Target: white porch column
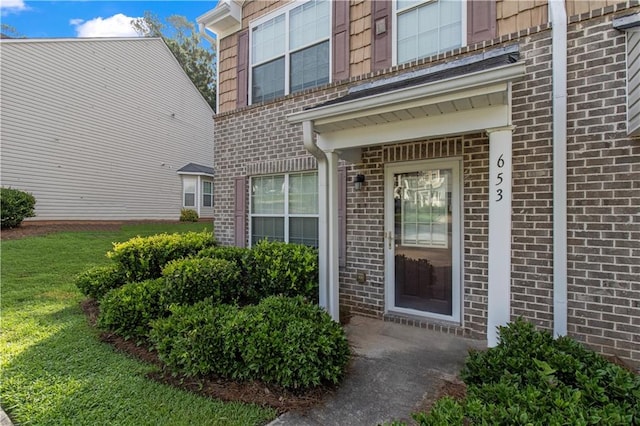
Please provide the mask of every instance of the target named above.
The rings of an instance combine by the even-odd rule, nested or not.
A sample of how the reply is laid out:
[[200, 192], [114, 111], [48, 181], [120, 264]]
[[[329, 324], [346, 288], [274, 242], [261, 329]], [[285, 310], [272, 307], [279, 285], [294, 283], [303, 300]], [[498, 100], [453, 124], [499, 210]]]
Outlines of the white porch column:
[[326, 161], [319, 161], [318, 162], [318, 200], [319, 212], [318, 237], [319, 257], [318, 261], [319, 271], [319, 305], [329, 312], [329, 297], [328, 262], [328, 253], [327, 249], [328, 245], [328, 202], [327, 198], [328, 194], [328, 177]]
[[327, 197], [328, 221], [327, 225], [328, 229], [327, 259], [328, 281], [328, 302], [327, 309], [332, 318], [336, 321], [339, 321], [339, 235], [338, 212], [338, 162], [339, 160], [338, 153], [334, 151], [325, 152], [327, 163], [327, 176], [328, 186]]
[[489, 137], [489, 220], [488, 255], [488, 295], [487, 338], [489, 347], [495, 347], [498, 342], [498, 336], [497, 327], [504, 325], [510, 321], [511, 251], [511, 216], [512, 206], [511, 202], [512, 176], [512, 126], [499, 128], [487, 129]]

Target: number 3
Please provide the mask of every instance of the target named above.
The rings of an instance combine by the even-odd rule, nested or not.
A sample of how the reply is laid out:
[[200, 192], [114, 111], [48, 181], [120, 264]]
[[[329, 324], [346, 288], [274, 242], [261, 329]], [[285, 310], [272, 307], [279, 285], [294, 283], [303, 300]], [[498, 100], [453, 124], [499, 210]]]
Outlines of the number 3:
[[503, 199], [503, 195], [502, 194], [503, 190], [502, 189], [498, 189], [497, 192], [498, 197], [496, 201], [498, 202], [502, 200]]

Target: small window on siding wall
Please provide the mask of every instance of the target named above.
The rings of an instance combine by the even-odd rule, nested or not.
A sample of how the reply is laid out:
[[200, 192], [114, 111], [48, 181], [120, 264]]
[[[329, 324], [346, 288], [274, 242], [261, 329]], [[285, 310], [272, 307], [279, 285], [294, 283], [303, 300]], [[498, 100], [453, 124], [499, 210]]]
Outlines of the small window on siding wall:
[[251, 206], [250, 210], [251, 218], [251, 241], [253, 245], [263, 239], [295, 243], [318, 247], [318, 186], [317, 173], [313, 172], [254, 177], [251, 180]]
[[206, 181], [206, 180], [202, 182], [202, 206], [205, 207], [212, 207], [213, 205], [213, 183], [210, 181]]
[[184, 177], [183, 180], [183, 207], [194, 207], [196, 206], [195, 202], [196, 198], [196, 182], [197, 182], [196, 178]]
[[457, 48], [464, 45], [466, 0], [397, 0], [395, 12], [396, 23], [395, 28], [395, 41], [396, 62], [399, 64], [426, 57]]
[[310, 0], [302, 4], [295, 2], [285, 10], [261, 19], [251, 27], [250, 38], [251, 54], [251, 103], [264, 102], [287, 94], [328, 83], [330, 79], [330, 0]]

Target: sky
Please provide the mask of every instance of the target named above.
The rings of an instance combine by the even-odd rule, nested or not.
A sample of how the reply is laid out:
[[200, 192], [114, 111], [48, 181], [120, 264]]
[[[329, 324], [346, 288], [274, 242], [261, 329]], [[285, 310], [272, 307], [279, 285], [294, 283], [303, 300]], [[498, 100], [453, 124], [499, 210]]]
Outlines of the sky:
[[214, 8], [218, 0], [194, 0], [146, 1], [139, 0], [119, 1], [80, 0], [63, 1], [0, 0], [0, 19], [3, 24], [11, 25], [21, 36], [32, 38], [121, 37], [137, 37], [130, 24], [131, 20], [143, 16], [145, 11], [151, 11], [163, 21], [165, 17], [172, 15], [182, 15], [195, 24], [196, 18]]

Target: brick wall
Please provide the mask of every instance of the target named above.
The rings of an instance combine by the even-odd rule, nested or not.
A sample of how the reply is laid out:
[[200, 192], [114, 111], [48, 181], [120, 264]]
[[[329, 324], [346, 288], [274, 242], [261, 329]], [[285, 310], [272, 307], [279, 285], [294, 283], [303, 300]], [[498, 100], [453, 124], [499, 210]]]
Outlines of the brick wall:
[[569, 276], [569, 332], [589, 345], [605, 353], [640, 362], [640, 141], [626, 137], [626, 74], [625, 33], [611, 28], [612, 14], [570, 24], [568, 38], [568, 190]]
[[[635, 11], [609, 8], [570, 19], [568, 42], [568, 246], [569, 334], [602, 351], [640, 364], [640, 143], [626, 136], [625, 34], [611, 28], [611, 17]], [[345, 311], [381, 318], [384, 314], [384, 163], [433, 158], [459, 157], [463, 159], [463, 324], [459, 326], [412, 318], [387, 315], [385, 319], [473, 337], [485, 337], [487, 309], [488, 201], [488, 139], [485, 133], [364, 149], [361, 163], [348, 166], [347, 264], [340, 274], [340, 297]], [[551, 31], [545, 26], [502, 37], [473, 49], [490, 48], [518, 42], [527, 75], [512, 86], [513, 109], [512, 282], [512, 317], [522, 316], [544, 329], [553, 328], [552, 191]], [[233, 243], [233, 176], [315, 168], [314, 159], [303, 149], [301, 126], [287, 124], [286, 115], [346, 93], [347, 84], [333, 85], [216, 116], [215, 155], [216, 237], [225, 244]], [[351, 182], [358, 172], [367, 176], [364, 189], [356, 192]], [[473, 54], [472, 47], [455, 51], [455, 55]], [[367, 273], [364, 285], [356, 280], [358, 272]], [[430, 58], [432, 62], [451, 59], [451, 55]], [[353, 77], [352, 84], [364, 77]], [[392, 71], [407, 69], [404, 65]]]

